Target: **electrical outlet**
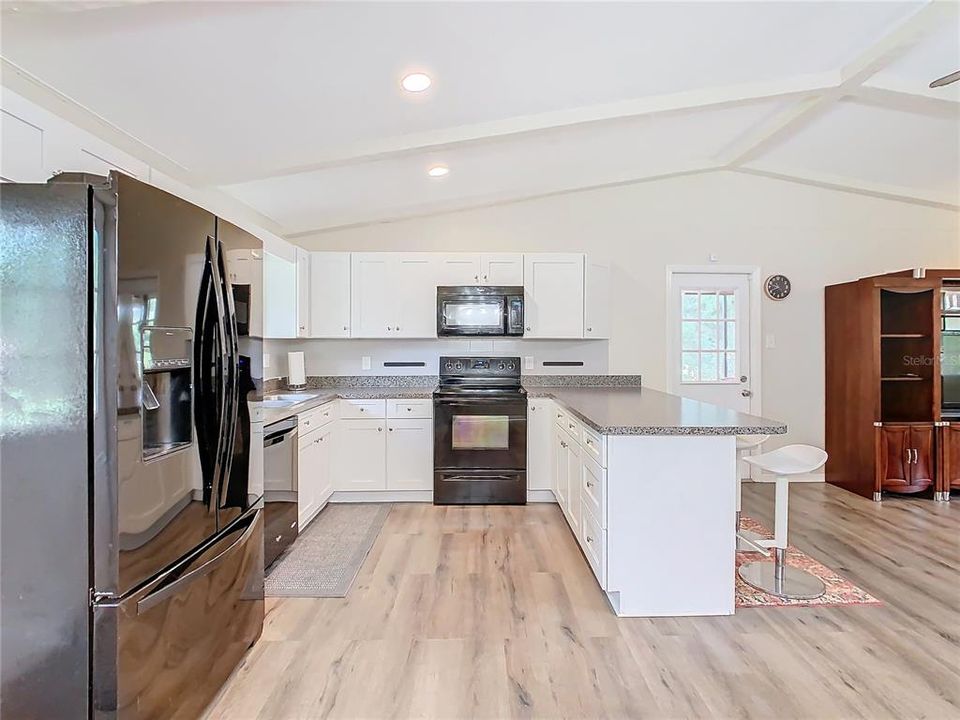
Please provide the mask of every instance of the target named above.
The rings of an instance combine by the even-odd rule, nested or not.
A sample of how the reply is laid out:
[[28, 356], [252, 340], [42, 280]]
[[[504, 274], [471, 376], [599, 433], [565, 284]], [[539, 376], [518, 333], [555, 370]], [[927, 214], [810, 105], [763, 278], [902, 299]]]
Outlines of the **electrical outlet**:
[[765, 348], [772, 349], [776, 347], [775, 334], [767, 334], [765, 337]]
[[524, 356], [524, 366], [526, 370], [530, 370], [534, 369], [534, 360], [533, 356]]
[[271, 367], [271, 355], [268, 353], [263, 353], [263, 368], [265, 369]]
[[361, 363], [363, 370], [371, 370], [371, 356], [362, 356]]

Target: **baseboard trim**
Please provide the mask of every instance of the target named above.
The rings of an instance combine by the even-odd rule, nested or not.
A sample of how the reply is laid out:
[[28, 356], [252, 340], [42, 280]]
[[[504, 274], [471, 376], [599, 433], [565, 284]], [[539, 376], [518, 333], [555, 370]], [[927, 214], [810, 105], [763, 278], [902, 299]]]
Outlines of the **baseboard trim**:
[[[360, 503], [367, 502], [374, 503], [397, 502], [433, 502], [433, 490], [382, 490], [360, 491], [340, 491], [333, 492], [328, 501], [332, 503]], [[552, 490], [527, 490], [527, 503], [556, 503], [556, 499]]]
[[335, 491], [328, 501], [335, 503], [361, 503], [365, 502], [376, 503], [419, 502], [433, 503], [433, 490], [384, 490], [371, 491]]

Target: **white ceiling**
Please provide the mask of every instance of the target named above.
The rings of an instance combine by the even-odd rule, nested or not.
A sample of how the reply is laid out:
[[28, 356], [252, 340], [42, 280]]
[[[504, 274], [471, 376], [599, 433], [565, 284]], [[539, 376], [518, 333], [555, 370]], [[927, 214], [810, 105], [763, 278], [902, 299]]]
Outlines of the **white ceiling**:
[[[929, 91], [929, 81], [960, 68], [960, 28], [957, 3], [852, 2], [430, 3], [213, 2], [89, 3], [86, 9], [62, 12], [70, 3], [34, 4], [5, 1], [0, 49], [4, 60], [103, 119], [153, 153], [163, 154], [187, 182], [219, 186], [293, 233], [720, 167], [752, 169], [920, 202], [958, 206], [960, 190], [960, 85]], [[397, 80], [410, 69], [429, 72], [435, 85], [421, 97], [403, 94]], [[434, 161], [450, 165], [450, 176], [435, 181], [424, 174]]]

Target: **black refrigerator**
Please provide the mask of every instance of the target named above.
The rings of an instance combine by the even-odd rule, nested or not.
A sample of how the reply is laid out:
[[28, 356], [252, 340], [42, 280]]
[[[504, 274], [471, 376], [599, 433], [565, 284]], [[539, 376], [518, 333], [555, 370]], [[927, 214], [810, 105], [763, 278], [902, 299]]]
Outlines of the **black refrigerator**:
[[0, 399], [0, 591], [2, 606], [0, 617], [0, 712], [4, 717], [157, 719], [199, 716], [261, 632], [264, 614], [262, 480], [252, 473], [248, 403], [256, 400], [262, 369], [262, 340], [239, 334], [225, 259], [229, 250], [260, 250], [259, 240], [187, 201], [116, 172], [107, 177], [64, 174], [44, 184], [0, 185], [0, 337], [2, 356]]

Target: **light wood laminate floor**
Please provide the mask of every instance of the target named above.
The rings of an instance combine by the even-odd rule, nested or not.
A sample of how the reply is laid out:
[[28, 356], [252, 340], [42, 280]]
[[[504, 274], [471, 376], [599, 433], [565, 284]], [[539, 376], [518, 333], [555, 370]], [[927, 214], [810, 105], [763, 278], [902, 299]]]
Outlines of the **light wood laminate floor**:
[[[791, 542], [885, 601], [884, 607], [742, 609], [730, 618], [617, 619], [610, 610], [556, 505], [462, 508], [412, 504], [395, 506], [347, 599], [269, 599], [263, 635], [208, 713], [209, 720], [352, 718], [960, 718], [960, 502], [939, 505], [928, 500], [890, 500], [879, 505], [824, 484], [795, 484], [791, 490]], [[747, 484], [744, 489], [744, 511], [768, 524], [772, 522], [772, 486]]]

